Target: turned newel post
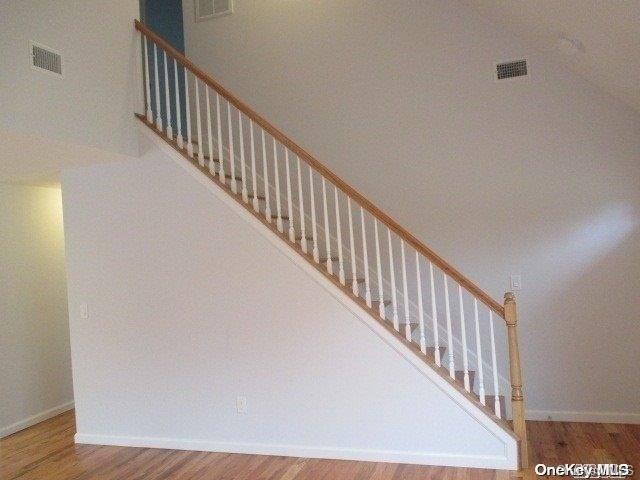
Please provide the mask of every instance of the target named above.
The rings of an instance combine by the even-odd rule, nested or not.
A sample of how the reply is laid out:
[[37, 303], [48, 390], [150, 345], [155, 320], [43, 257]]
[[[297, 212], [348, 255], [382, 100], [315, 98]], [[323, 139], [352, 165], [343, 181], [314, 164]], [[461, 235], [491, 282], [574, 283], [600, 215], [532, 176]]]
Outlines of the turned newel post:
[[524, 469], [528, 467], [529, 460], [528, 453], [528, 445], [525, 420], [524, 398], [522, 388], [523, 384], [521, 370], [516, 325], [517, 327], [517, 316], [515, 296], [512, 292], [506, 292], [504, 299], [505, 320], [507, 328], [509, 355], [510, 374], [512, 390], [512, 409], [513, 427], [514, 431], [520, 440], [520, 468]]

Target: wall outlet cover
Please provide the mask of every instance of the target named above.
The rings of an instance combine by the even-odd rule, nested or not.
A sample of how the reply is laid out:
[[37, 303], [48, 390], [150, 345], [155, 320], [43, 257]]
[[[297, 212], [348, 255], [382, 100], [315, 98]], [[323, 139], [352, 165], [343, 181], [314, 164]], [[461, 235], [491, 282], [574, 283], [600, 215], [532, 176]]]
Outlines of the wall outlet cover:
[[244, 414], [246, 413], [247, 405], [247, 401], [246, 397], [242, 396], [238, 396], [236, 400], [236, 405], [237, 413], [240, 414]]

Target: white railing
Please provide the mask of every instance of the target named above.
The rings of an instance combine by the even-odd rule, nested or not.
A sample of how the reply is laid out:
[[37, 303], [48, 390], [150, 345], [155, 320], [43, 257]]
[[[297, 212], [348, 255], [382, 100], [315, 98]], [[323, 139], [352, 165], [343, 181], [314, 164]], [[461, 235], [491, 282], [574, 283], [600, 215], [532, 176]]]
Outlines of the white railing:
[[[135, 24], [142, 34], [143, 73], [146, 122], [207, 171], [234, 195], [269, 223], [273, 222], [285, 241], [299, 245], [303, 254], [322, 268], [374, 314], [409, 342], [415, 343], [430, 362], [494, 412], [497, 417], [503, 417], [506, 407], [502, 393], [510, 388], [507, 371], [511, 373], [512, 387], [520, 389], [513, 381], [514, 357], [517, 364], [517, 343], [507, 348], [507, 323], [494, 323], [494, 316], [505, 317], [505, 309], [426, 247], [334, 174], [142, 25]], [[468, 312], [473, 312], [473, 319], [468, 319]], [[206, 128], [201, 127], [205, 116]]]

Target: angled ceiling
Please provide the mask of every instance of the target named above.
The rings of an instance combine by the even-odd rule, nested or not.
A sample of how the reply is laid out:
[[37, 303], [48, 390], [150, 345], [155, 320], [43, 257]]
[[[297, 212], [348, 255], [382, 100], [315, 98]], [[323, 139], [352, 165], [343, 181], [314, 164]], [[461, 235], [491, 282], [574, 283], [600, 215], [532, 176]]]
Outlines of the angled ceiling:
[[[542, 53], [551, 54], [587, 80], [619, 99], [640, 113], [640, 0], [464, 0], [464, 2], [495, 23], [502, 26]], [[563, 49], [559, 42], [562, 37], [580, 42], [584, 48], [580, 51], [569, 52], [570, 48]]]

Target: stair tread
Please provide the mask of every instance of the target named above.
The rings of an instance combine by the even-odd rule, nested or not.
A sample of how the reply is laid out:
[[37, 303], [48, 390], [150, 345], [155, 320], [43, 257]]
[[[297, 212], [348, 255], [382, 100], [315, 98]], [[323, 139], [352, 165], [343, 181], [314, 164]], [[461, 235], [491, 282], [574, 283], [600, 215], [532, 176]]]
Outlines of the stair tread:
[[[357, 278], [356, 277], [355, 280], [358, 283], [365, 283], [365, 279], [363, 276], [362, 278], [358, 277]], [[347, 278], [346, 281], [347, 284], [353, 284], [354, 278]]]
[[[506, 404], [504, 395], [497, 395], [500, 403], [499, 408], [500, 406], [500, 418], [505, 419], [506, 417]], [[487, 407], [494, 411], [495, 405], [495, 395], [485, 395], [485, 403]]]
[[[435, 361], [435, 352], [436, 348], [432, 346], [427, 346], [426, 349], [426, 355], [430, 357]], [[440, 354], [441, 364], [446, 350], [446, 346], [441, 346], [439, 347], [438, 347]]]
[[[212, 158], [208, 155], [204, 154], [202, 154], [200, 158], [207, 160], [211, 160], [215, 163], [219, 163], [219, 159], [217, 158], [210, 159]], [[194, 157], [198, 158], [198, 153], [196, 152], [194, 152]]]
[[242, 181], [242, 177], [237, 175], [234, 177], [233, 178], [231, 174], [225, 174], [225, 176], [227, 179], [231, 179], [235, 178], [236, 181]]
[[[265, 201], [266, 199], [267, 198], [263, 195], [258, 194], [255, 198], [259, 201]], [[251, 201], [254, 197], [255, 196], [251, 193], [249, 193], [248, 196]]]
[[[464, 386], [464, 371], [462, 370], [457, 370], [455, 371], [455, 375], [456, 381], [457, 381], [462, 385]], [[468, 370], [469, 378], [470, 389], [473, 390], [474, 386], [475, 374], [477, 373], [473, 370]]]
[[[391, 304], [393, 302], [390, 300], [383, 300], [384, 305], [387, 306]], [[376, 306], [380, 304], [380, 300], [379, 300], [375, 299], [377, 300], [372, 300], [372, 305], [376, 305]]]
[[[485, 400], [488, 405], [489, 405], [489, 400], [491, 400], [491, 406], [493, 406], [495, 395], [491, 395], [487, 394], [485, 396]], [[505, 405], [504, 404], [504, 400], [505, 396], [503, 395], [497, 395], [498, 398], [501, 403], [501, 406]]]

